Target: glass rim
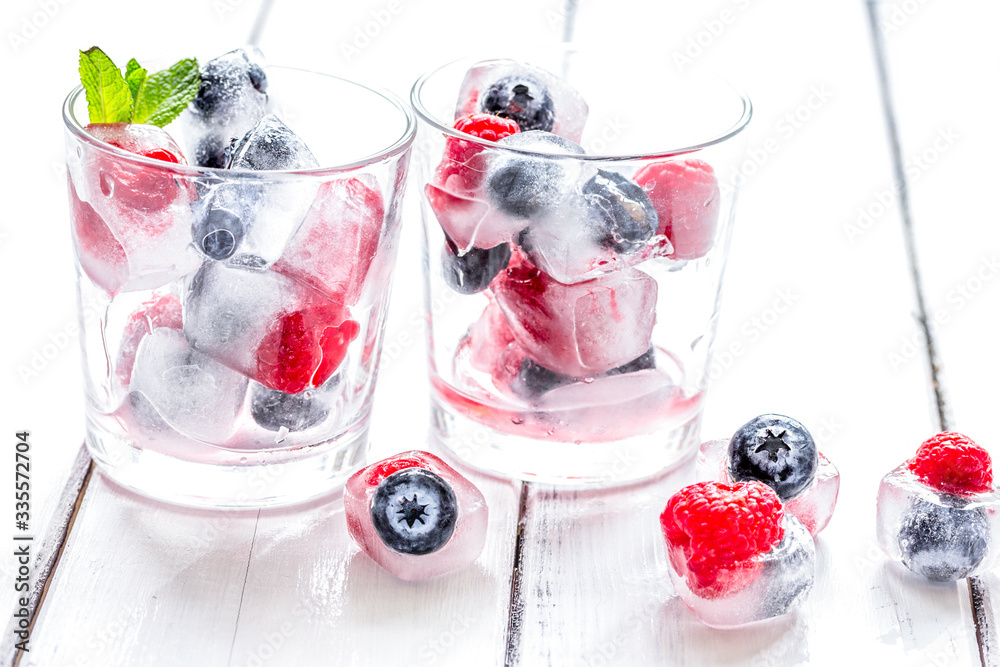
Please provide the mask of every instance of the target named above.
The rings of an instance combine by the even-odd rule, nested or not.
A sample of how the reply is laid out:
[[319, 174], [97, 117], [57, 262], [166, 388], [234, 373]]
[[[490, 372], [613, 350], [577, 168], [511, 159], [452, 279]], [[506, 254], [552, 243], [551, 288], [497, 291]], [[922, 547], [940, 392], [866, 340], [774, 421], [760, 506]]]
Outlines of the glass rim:
[[306, 73], [329, 78], [353, 85], [373, 93], [388, 102], [401, 112], [407, 121], [400, 136], [389, 146], [352, 162], [295, 170], [260, 170], [230, 169], [215, 167], [202, 167], [190, 164], [179, 164], [135, 154], [107, 143], [90, 134], [74, 113], [74, 106], [85, 90], [80, 84], [72, 89], [63, 102], [62, 116], [65, 127], [79, 140], [119, 157], [136, 163], [194, 176], [205, 175], [230, 176], [235, 173], [246, 173], [258, 175], [316, 175], [345, 172], [371, 165], [403, 153], [411, 147], [415, 139], [417, 126], [416, 118], [408, 105], [399, 97], [387, 89], [366, 85], [350, 79], [307, 69], [287, 66], [271, 66], [267, 68]]
[[571, 158], [576, 160], [608, 162], [613, 161], [646, 160], [670, 157], [695, 152], [723, 142], [735, 136], [745, 129], [752, 117], [752, 104], [748, 95], [741, 89], [721, 77], [715, 77], [721, 82], [740, 100], [743, 108], [737, 120], [730, 126], [721, 132], [700, 142], [682, 147], [659, 149], [654, 151], [624, 154], [582, 154], [551, 152], [539, 152], [521, 147], [509, 146], [498, 146], [497, 143], [455, 130], [452, 125], [443, 122], [427, 109], [421, 96], [425, 84], [434, 76], [446, 68], [461, 62], [478, 62], [482, 60], [466, 56], [445, 63], [425, 73], [416, 80], [410, 91], [410, 102], [418, 117], [432, 127], [451, 137], [471, 142], [485, 147], [500, 148], [513, 152], [542, 156], [549, 158]]

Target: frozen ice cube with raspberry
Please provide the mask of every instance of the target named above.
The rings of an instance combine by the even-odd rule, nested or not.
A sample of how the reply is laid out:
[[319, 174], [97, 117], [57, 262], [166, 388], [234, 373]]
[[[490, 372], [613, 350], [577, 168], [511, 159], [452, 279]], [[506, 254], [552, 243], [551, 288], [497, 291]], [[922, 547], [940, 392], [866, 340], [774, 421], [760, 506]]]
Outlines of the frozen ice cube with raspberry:
[[[234, 173], [212, 188], [200, 205], [191, 231], [196, 246], [208, 258], [258, 270], [267, 268], [276, 262], [312, 207], [319, 186], [312, 179], [269, 173], [254, 176]], [[320, 165], [304, 142], [275, 115], [266, 115], [231, 148], [227, 169], [260, 172], [313, 169]]]
[[[165, 131], [155, 126], [129, 123], [89, 124], [86, 129], [94, 137], [126, 152], [118, 155], [96, 150], [84, 152], [81, 160], [72, 156], [69, 162], [71, 211], [76, 249], [81, 266], [90, 279], [109, 293], [157, 288], [196, 269], [201, 260], [190, 246], [191, 205], [195, 192], [171, 169], [171, 164], [187, 164], [183, 152]], [[159, 162], [153, 163], [130, 157], [129, 153]]]
[[232, 140], [244, 136], [268, 111], [267, 80], [260, 51], [253, 46], [235, 50], [204, 63], [200, 69], [201, 83], [197, 95], [181, 117], [184, 128], [190, 139], [189, 144], [194, 146], [193, 156], [194, 164], [202, 167], [225, 168], [227, 163], [227, 150]]
[[142, 338], [136, 354], [129, 390], [141, 394], [169, 426], [185, 436], [213, 444], [222, 444], [235, 433], [247, 390], [247, 380], [244, 376], [217, 362], [190, 346], [180, 330], [161, 326]]
[[659, 221], [658, 234], [666, 236], [671, 241], [671, 247], [663, 249], [660, 254], [678, 260], [697, 259], [707, 254], [715, 244], [720, 207], [720, 188], [712, 167], [704, 161], [696, 159], [657, 161], [643, 166], [634, 177], [635, 182], [645, 190], [658, 214]]
[[517, 121], [522, 132], [537, 130], [553, 133], [576, 142], [580, 141], [588, 113], [588, 107], [581, 95], [564, 80], [538, 67], [508, 59], [499, 59], [479, 62], [467, 72], [460, 89], [455, 118], [472, 113], [488, 113]]
[[477, 559], [484, 546], [488, 521], [488, 510], [484, 496], [475, 485], [435, 455], [421, 451], [409, 451], [384, 459], [357, 472], [348, 481], [344, 489], [344, 506], [349, 534], [365, 553], [396, 577], [406, 580], [428, 579], [469, 565]]
[[798, 421], [784, 416], [771, 414], [758, 416], [740, 428], [730, 440], [714, 440], [703, 442], [699, 450], [696, 478], [727, 483], [750, 480], [760, 481], [774, 488], [785, 505], [785, 509], [805, 525], [811, 535], [815, 536], [826, 527], [833, 515], [839, 491], [840, 479], [838, 470], [828, 458], [819, 452], [809, 431]]
[[215, 262], [207, 262], [187, 283], [183, 303], [184, 332], [193, 347], [270, 389], [294, 394], [323, 385], [334, 373], [346, 357], [349, 345], [359, 333], [359, 324], [350, 318], [346, 308], [312, 289], [274, 271], [254, 271], [231, 267]]
[[128, 318], [121, 336], [115, 367], [115, 372], [124, 387], [129, 384], [138, 348], [143, 338], [156, 329], [162, 327], [178, 330], [182, 330], [182, 313], [180, 300], [172, 292], [162, 292], [143, 302]]
[[679, 596], [703, 623], [715, 627], [734, 627], [778, 617], [792, 611], [807, 597], [814, 580], [816, 556], [812, 538], [801, 522], [785, 512], [780, 499], [770, 487], [755, 481], [728, 484], [706, 481], [684, 487], [670, 498], [659, 520], [666, 543], [670, 578]]
[[334, 180], [323, 184], [301, 226], [289, 242], [280, 258], [274, 265], [273, 270], [312, 287], [334, 300], [347, 305], [353, 305], [359, 302], [372, 263], [377, 254], [385, 220], [385, 210], [380, 189], [373, 176], [363, 175], [355, 178]]
[[989, 453], [965, 435], [952, 432], [943, 432], [925, 441], [913, 457], [882, 478], [877, 498], [877, 536], [879, 544], [886, 554], [915, 573], [933, 581], [950, 582], [979, 574], [995, 567], [1000, 553], [995, 537], [1000, 529], [1000, 499], [993, 481], [992, 461]]
[[650, 276], [635, 267], [571, 285], [561, 284], [526, 261], [508, 268], [492, 283], [495, 296], [506, 317], [514, 338], [528, 356], [542, 366], [557, 373], [577, 377], [593, 376], [626, 364], [646, 353], [650, 347], [657, 295], [657, 282]]

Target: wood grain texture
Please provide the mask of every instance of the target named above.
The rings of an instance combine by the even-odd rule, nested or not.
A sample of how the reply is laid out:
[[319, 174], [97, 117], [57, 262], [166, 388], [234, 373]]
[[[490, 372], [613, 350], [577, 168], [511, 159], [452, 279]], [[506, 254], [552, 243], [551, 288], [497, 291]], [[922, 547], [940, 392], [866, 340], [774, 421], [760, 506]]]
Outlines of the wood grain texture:
[[[627, 494], [582, 495], [538, 488], [529, 510], [526, 594], [522, 664], [691, 665], [902, 664], [976, 664], [980, 658], [966, 584], [930, 584], [885, 559], [874, 539], [875, 496], [880, 476], [906, 458], [937, 422], [926, 373], [918, 360], [907, 373], [892, 366], [887, 354], [913, 324], [914, 300], [892, 180], [864, 7], [850, 4], [805, 9], [777, 1], [748, 10], [696, 67], [707, 65], [721, 51], [742, 54], [741, 72], [754, 100], [793, 99], [791, 108], [758, 105], [751, 131], [750, 154], [774, 140], [767, 160], [747, 179], [739, 206], [716, 353], [742, 345], [711, 386], [703, 435], [724, 438], [754, 414], [776, 411], [796, 416], [814, 431], [822, 449], [841, 469], [842, 487], [836, 516], [818, 540], [817, 578], [810, 598], [795, 615], [762, 626], [722, 632], [701, 626], [671, 590], [656, 519], [672, 490], [694, 480], [690, 467]], [[794, 304], [777, 318], [763, 316], [780, 290], [788, 287]], [[885, 189], [888, 202], [870, 224], [857, 217]], [[780, 92], [774, 79], [759, 73], [781, 70]], [[817, 88], [825, 90], [825, 101], [818, 102]]]
[[[1000, 102], [996, 86], [983, 85], [983, 78], [1000, 60], [1000, 52], [987, 26], [1000, 19], [1000, 8], [989, 2], [971, 2], [946, 9], [932, 6], [915, 8], [900, 2], [884, 2], [876, 6], [882, 28], [899, 129], [900, 158], [907, 168], [910, 212], [932, 333], [941, 358], [941, 394], [944, 404], [942, 429], [963, 431], [991, 450], [996, 461], [999, 429], [993, 416], [993, 394], [989, 382], [1000, 370], [1000, 353], [990, 332], [996, 328], [1000, 298], [995, 279], [1000, 273], [1000, 238], [992, 196], [996, 175], [995, 152], [1000, 143], [1000, 135], [992, 111]], [[1000, 605], [1000, 583], [994, 573], [969, 581], [984, 665], [1000, 665], [996, 620]], [[911, 360], [899, 356], [897, 351], [896, 363], [903, 366]], [[927, 48], [947, 40], [948, 48]], [[962, 39], [953, 43], [947, 37], [960, 34]], [[908, 365], [923, 365], [922, 359]]]

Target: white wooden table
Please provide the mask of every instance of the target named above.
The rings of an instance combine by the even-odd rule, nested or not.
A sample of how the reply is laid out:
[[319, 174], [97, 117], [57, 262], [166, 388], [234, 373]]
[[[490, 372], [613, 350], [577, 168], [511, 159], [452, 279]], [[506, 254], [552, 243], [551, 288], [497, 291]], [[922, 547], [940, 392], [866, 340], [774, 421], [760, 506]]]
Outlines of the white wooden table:
[[[491, 505], [486, 551], [472, 567], [428, 582], [404, 584], [382, 571], [349, 540], [338, 495], [290, 510], [211, 513], [160, 505], [118, 488], [93, 469], [80, 446], [84, 426], [72, 276], [58, 105], [75, 80], [76, 49], [98, 44], [119, 57], [209, 57], [242, 43], [258, 15], [257, 0], [180, 0], [152, 11], [124, 1], [17, 0], [7, 4], [4, 190], [7, 216], [0, 220], [0, 270], [4, 271], [8, 376], [2, 418], [10, 452], [1, 457], [0, 479], [13, 480], [13, 433], [28, 428], [33, 442], [33, 544], [30, 652], [15, 653], [10, 621], [0, 643], [0, 661], [24, 666], [589, 665], [949, 665], [1000, 664], [995, 617], [1000, 599], [1000, 578], [992, 574], [966, 584], [932, 585], [885, 561], [874, 540], [874, 501], [879, 478], [942, 426], [962, 430], [1000, 456], [1000, 428], [994, 418], [1000, 360], [997, 343], [1000, 224], [992, 200], [1000, 170], [996, 167], [1000, 5], [989, 0], [806, 3], [793, 0], [716, 0], [705, 3], [581, 0], [577, 39], [607, 43], [651, 42], [682, 68], [716, 70], [747, 88], [756, 105], [716, 348], [718, 369], [709, 396], [703, 435], [723, 438], [756, 413], [783, 412], [804, 421], [843, 473], [838, 513], [819, 539], [817, 583], [805, 606], [789, 618], [758, 628], [720, 632], [701, 626], [672, 592], [656, 518], [670, 492], [693, 480], [690, 464], [648, 484], [608, 492], [572, 492], [472, 475]], [[380, 83], [405, 96], [414, 77], [432, 65], [484, 46], [515, 55], [518, 45], [562, 37], [563, 0], [470, 6], [456, 0], [373, 0], [325, 4], [277, 0], [260, 43], [273, 62], [302, 64]], [[422, 332], [413, 327], [422, 306], [414, 280], [396, 280], [376, 401], [372, 458], [426, 446], [428, 404]], [[397, 276], [419, 274], [419, 223], [411, 196]], [[0, 602], [13, 610], [17, 562], [0, 558]], [[932, 334], [934, 371], [922, 321], [925, 316]]]

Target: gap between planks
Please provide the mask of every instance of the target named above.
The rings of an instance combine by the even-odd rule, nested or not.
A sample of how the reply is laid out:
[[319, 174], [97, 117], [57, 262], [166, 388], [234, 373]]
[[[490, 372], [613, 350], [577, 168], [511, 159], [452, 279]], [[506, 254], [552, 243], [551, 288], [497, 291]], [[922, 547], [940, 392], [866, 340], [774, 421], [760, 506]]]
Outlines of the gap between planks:
[[[34, 582], [28, 599], [29, 621], [28, 632], [30, 649], [30, 637], [54, 574], [59, 564], [94, 470], [94, 464], [87, 451], [86, 446], [82, 445], [72, 466], [64, 489], [57, 502], [45, 534], [40, 542], [33, 542], [39, 545], [34, 564]], [[0, 648], [3, 664], [15, 667], [21, 662], [24, 652], [16, 648], [15, 631], [18, 619], [11, 619]]]
[[[908, 182], [900, 142], [896, 113], [892, 96], [888, 67], [888, 54], [878, 20], [878, 0], [865, 0], [887, 135], [889, 140], [895, 183], [899, 193], [898, 198], [908, 261], [917, 304], [916, 318], [924, 337], [939, 430], [946, 431], [952, 428], [946, 395], [942, 380], [942, 365], [935, 336], [929, 322], [919, 260], [917, 252]], [[994, 651], [996, 630], [989, 600], [989, 590], [979, 577], [969, 577], [967, 582], [982, 667], [995, 667], [1000, 663]]]

